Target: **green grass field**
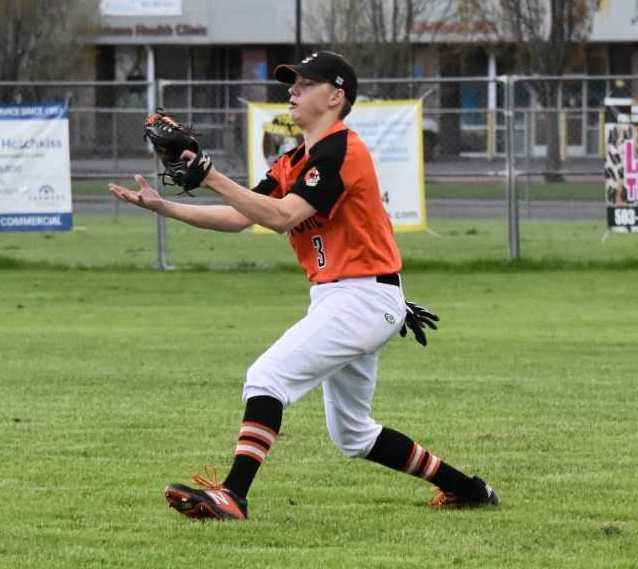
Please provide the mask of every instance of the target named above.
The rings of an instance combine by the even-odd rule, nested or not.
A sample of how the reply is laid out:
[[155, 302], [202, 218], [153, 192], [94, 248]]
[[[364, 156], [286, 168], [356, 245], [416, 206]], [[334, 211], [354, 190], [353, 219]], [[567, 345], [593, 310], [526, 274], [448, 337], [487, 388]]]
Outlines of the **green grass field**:
[[[0, 233], [0, 265], [9, 266], [21, 263], [53, 265], [59, 267], [121, 268], [125, 267], [152, 268], [157, 265], [156, 228], [154, 215], [144, 213], [140, 215], [74, 215], [74, 231], [61, 233]], [[634, 236], [612, 234], [603, 242], [606, 225], [602, 216], [600, 221], [564, 221], [520, 220], [522, 264], [553, 268], [590, 265], [638, 268], [638, 239]], [[507, 257], [507, 230], [505, 222], [500, 220], [436, 219], [430, 223], [430, 232], [404, 233], [396, 235], [408, 268], [445, 268], [464, 271], [473, 270], [479, 266], [505, 266]], [[272, 268], [296, 270], [296, 263], [286, 238], [278, 235], [256, 235], [250, 231], [239, 234], [220, 234], [196, 229], [174, 221], [168, 221], [168, 241], [169, 261], [180, 269], [257, 269]]]
[[[392, 339], [383, 354], [374, 414], [382, 423], [403, 430], [457, 466], [484, 475], [502, 494], [501, 508], [440, 513], [423, 507], [430, 492], [425, 483], [362, 461], [343, 458], [327, 439], [319, 392], [286, 411], [282, 433], [251, 491], [250, 522], [221, 524], [191, 522], [166, 508], [161, 491], [168, 481], [185, 482], [206, 463], [216, 464], [222, 477], [229, 464], [242, 411], [240, 396], [245, 369], [307, 306], [307, 286], [301, 274], [287, 270], [171, 272], [108, 270], [49, 270], [26, 265], [11, 268], [13, 255], [56, 262], [59, 248], [91, 250], [93, 260], [107, 261], [123, 247], [151, 248], [152, 239], [129, 242], [136, 232], [121, 219], [114, 227], [112, 250], [95, 252], [97, 228], [66, 235], [2, 237], [2, 243], [33, 244], [33, 250], [3, 249], [5, 269], [0, 270], [0, 376], [2, 384], [0, 466], [0, 569], [228, 567], [329, 568], [442, 567], [490, 568], [635, 569], [638, 565], [638, 527], [635, 495], [638, 448], [636, 429], [638, 316], [630, 293], [637, 271], [605, 268], [569, 270], [480, 270], [468, 263], [442, 269], [404, 271], [408, 295], [438, 309], [443, 323], [425, 351], [412, 340]], [[225, 236], [211, 242], [211, 258], [235, 258], [280, 260], [276, 237]], [[403, 243], [411, 256], [418, 243], [408, 235]], [[151, 250], [129, 253], [150, 258]], [[486, 240], [488, 228], [476, 226]]]
[[[517, 191], [520, 199], [539, 200], [594, 201], [604, 202], [604, 188], [602, 182], [566, 182], [556, 183], [528, 182], [526, 178], [521, 177], [517, 179]], [[465, 183], [451, 182], [427, 182], [426, 187], [426, 194], [429, 199], [443, 198], [490, 199], [505, 199], [505, 187], [504, 182], [481, 183], [469, 180]]]
[[[602, 181], [594, 182], [571, 182], [553, 183], [529, 182], [523, 176], [516, 181], [520, 199], [547, 200], [575, 200], [600, 201], [604, 204], [604, 185]], [[469, 180], [465, 182], [426, 182], [426, 194], [429, 199], [444, 198], [493, 199], [504, 199], [505, 193], [505, 187], [504, 182], [495, 181], [488, 183]], [[73, 180], [73, 194], [79, 196], [104, 194], [108, 182], [116, 181], [125, 185], [131, 184], [130, 179], [117, 180], [105, 179], [104, 181], [86, 180]]]

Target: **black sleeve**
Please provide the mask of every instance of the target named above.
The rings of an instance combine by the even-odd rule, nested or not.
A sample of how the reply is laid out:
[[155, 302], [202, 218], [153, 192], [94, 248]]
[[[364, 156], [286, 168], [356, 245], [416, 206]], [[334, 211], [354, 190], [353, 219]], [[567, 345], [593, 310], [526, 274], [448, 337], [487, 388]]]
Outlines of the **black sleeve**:
[[256, 186], [252, 188], [252, 191], [265, 195], [270, 195], [277, 189], [278, 183], [271, 175], [270, 170], [266, 175]]
[[340, 173], [346, 152], [347, 131], [343, 130], [333, 134], [320, 141], [311, 151], [310, 158], [290, 191], [300, 196], [316, 209], [323, 217], [329, 217], [334, 206], [345, 189]]

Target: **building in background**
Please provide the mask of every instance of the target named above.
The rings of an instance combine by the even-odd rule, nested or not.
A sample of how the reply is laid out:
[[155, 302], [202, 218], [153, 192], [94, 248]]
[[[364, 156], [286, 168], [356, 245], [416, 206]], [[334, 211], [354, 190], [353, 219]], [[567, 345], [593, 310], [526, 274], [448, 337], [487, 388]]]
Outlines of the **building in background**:
[[[297, 5], [302, 5], [301, 39], [304, 53], [334, 37], [335, 11], [345, 10], [346, 1], [328, 0], [101, 0], [99, 7], [95, 78], [101, 80], [171, 79], [182, 80], [264, 80], [271, 77], [274, 66], [284, 60], [294, 60], [295, 54]], [[424, 11], [414, 16], [410, 37], [410, 76], [417, 77], [475, 76], [494, 79], [504, 73], [514, 73], [510, 47], [494, 41], [491, 21], [463, 16], [463, 0], [432, 0]], [[425, 101], [431, 112], [426, 121], [430, 146], [435, 145], [438, 151], [496, 155], [503, 153], [503, 138], [493, 112], [503, 103], [495, 82], [462, 82], [451, 91], [443, 83], [437, 94]], [[638, 74], [638, 0], [600, 0], [586, 46], [575, 51], [567, 71], [576, 74]], [[596, 84], [576, 81], [562, 88], [559, 105], [566, 110], [564, 147], [573, 156], [597, 155], [601, 152], [599, 116], [589, 111], [603, 106], [604, 97], [616, 89], [620, 95], [638, 94], [638, 85], [607, 82]], [[164, 104], [168, 107], [191, 107], [238, 108], [244, 99], [262, 100], [273, 99], [273, 91], [262, 87], [242, 87], [222, 89], [167, 89]], [[544, 128], [532, 120], [525, 127], [525, 152], [541, 157], [545, 151]], [[459, 149], [446, 149], [437, 139], [440, 128], [462, 130]], [[517, 106], [534, 110], [540, 106], [534, 91], [523, 88], [516, 91]], [[446, 105], [462, 112], [454, 125], [444, 125]], [[402, 0], [386, 0], [388, 11]], [[274, 91], [274, 99], [285, 97], [285, 91]]]

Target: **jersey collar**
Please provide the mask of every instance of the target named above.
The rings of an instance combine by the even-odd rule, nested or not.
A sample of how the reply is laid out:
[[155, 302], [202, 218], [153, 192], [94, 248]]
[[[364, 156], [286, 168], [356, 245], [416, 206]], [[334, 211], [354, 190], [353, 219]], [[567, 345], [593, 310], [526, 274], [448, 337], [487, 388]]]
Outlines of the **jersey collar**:
[[321, 141], [333, 134], [345, 130], [348, 128], [343, 121], [339, 120], [332, 125], [322, 133], [320, 137], [309, 151], [310, 154], [312, 154]]

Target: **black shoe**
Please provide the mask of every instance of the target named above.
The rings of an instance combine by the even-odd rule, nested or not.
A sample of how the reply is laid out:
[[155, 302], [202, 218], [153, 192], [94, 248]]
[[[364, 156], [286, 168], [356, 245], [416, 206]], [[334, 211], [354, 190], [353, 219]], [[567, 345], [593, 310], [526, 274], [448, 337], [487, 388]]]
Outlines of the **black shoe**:
[[164, 494], [170, 506], [186, 516], [199, 519], [234, 520], [247, 520], [247, 501], [238, 497], [234, 492], [218, 483], [214, 469], [210, 468], [213, 473], [209, 478], [199, 474], [193, 475], [193, 481], [200, 486], [202, 490], [193, 488], [180, 484], [170, 484], [164, 489]]
[[467, 495], [461, 495], [439, 489], [435, 496], [428, 502], [429, 506], [437, 509], [458, 508], [488, 506], [497, 506], [500, 502], [500, 498], [492, 487], [479, 477], [475, 475], [472, 479], [475, 484], [475, 491]]

